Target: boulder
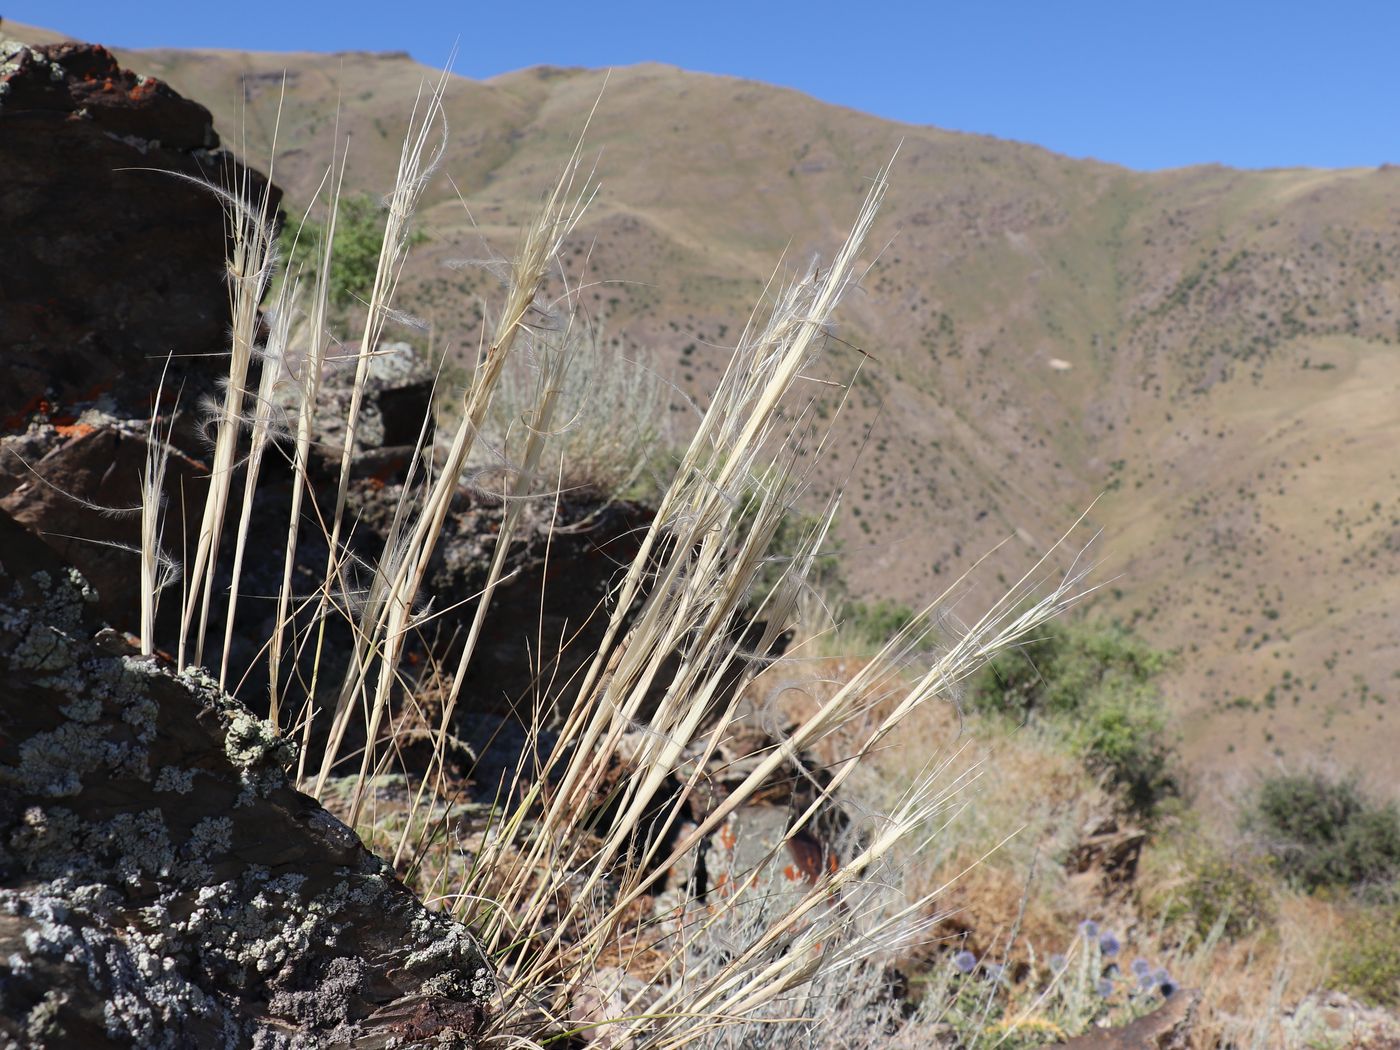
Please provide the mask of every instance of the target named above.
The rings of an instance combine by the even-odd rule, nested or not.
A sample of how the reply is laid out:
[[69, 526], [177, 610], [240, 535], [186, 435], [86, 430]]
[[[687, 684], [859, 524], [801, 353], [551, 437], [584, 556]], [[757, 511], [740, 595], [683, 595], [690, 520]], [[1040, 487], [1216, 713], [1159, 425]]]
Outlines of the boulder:
[[291, 744], [198, 672], [179, 674], [158, 658], [138, 656], [117, 633], [98, 627], [93, 590], [84, 578], [11, 520], [0, 515], [0, 669], [7, 683], [0, 700], [0, 1034], [24, 1046], [388, 1047], [421, 1044], [471, 1046], [485, 1023], [494, 988], [492, 973], [468, 929], [423, 906], [347, 827], [289, 784], [284, 771], [295, 756]]
[[[74, 423], [75, 405], [105, 397], [122, 415], [145, 416], [166, 356], [172, 354], [172, 388], [187, 376], [211, 380], [222, 364], [230, 315], [225, 273], [227, 246], [223, 204], [201, 181], [226, 189], [244, 184], [260, 199], [267, 180], [222, 151], [208, 111], [157, 81], [122, 69], [110, 52], [100, 46], [72, 43], [32, 46], [0, 39], [0, 164], [6, 187], [0, 198], [0, 228], [7, 232], [0, 260], [0, 422], [7, 431], [19, 430], [33, 416], [63, 425]], [[273, 187], [270, 202], [274, 210], [281, 194]]]

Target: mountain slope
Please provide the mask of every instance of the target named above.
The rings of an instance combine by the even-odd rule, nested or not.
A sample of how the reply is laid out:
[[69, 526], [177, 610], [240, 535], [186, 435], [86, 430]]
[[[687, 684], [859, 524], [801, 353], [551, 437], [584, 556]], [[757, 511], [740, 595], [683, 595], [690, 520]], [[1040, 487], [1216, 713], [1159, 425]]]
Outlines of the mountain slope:
[[[488, 272], [444, 265], [512, 248], [516, 229], [555, 176], [601, 95], [587, 138], [603, 187], [569, 255], [598, 285], [585, 297], [606, 331], [698, 395], [711, 386], [750, 307], [785, 254], [791, 268], [838, 243], [871, 174], [899, 150], [879, 231], [890, 242], [844, 310], [841, 337], [868, 352], [832, 459], [813, 477], [814, 498], [856, 469], [840, 522], [849, 576], [858, 592], [916, 602], [934, 594], [1006, 536], [964, 610], [996, 591], [996, 573], [1017, 574], [1102, 493], [1088, 520], [1102, 530], [1100, 611], [1136, 620], [1149, 638], [1183, 653], [1171, 689], [1192, 758], [1206, 771], [1325, 753], [1379, 770], [1399, 737], [1387, 700], [1400, 699], [1400, 636], [1390, 615], [1400, 597], [1400, 500], [1394, 454], [1400, 418], [1400, 172], [1196, 168], [1145, 174], [1000, 140], [891, 123], [758, 83], [646, 65], [612, 71], [532, 69], [480, 83], [455, 77], [447, 88], [448, 151], [422, 220], [429, 237], [412, 260], [401, 304], [433, 321], [436, 345], [474, 346], [478, 295], [493, 286]], [[336, 118], [352, 135], [349, 186], [386, 191], [416, 90], [432, 73], [403, 56], [155, 51], [121, 57], [211, 107], [227, 142], [265, 166], [286, 74], [275, 174], [293, 203], [309, 204], [328, 162]]]

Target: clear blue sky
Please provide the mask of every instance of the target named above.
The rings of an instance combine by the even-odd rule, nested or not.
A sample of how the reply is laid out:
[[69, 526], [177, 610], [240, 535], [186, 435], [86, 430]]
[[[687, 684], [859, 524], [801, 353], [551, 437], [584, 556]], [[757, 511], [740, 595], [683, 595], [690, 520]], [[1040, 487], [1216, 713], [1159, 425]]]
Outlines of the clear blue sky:
[[825, 100], [903, 121], [986, 133], [1150, 170], [1213, 161], [1239, 166], [1367, 166], [1400, 159], [1400, 0], [1149, 2], [1127, 0], [963, 0], [959, 4], [878, 0], [783, 2], [704, 0], [643, 2], [419, 0], [371, 4], [353, 0], [180, 0], [0, 0], [0, 16], [126, 47], [211, 47], [266, 50], [405, 50], [426, 64], [440, 66], [459, 39], [456, 72], [478, 78], [535, 64], [606, 66], [652, 60], [791, 86]]

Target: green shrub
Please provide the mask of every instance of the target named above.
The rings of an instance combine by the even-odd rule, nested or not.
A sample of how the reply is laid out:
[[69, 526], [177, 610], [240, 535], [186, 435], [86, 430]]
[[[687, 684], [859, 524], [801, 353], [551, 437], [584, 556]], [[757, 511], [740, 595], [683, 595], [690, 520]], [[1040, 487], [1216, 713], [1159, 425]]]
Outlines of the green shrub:
[[1053, 715], [1078, 713], [1097, 689], [1148, 684], [1167, 665], [1167, 655], [1153, 649], [1121, 624], [1079, 624], [1051, 624], [1038, 639], [999, 656], [976, 679], [968, 699], [972, 707], [984, 711], [993, 710], [1023, 718], [1037, 712]]
[[[385, 206], [369, 193], [341, 197], [338, 208], [332, 258], [330, 265], [328, 296], [333, 305], [342, 308], [367, 299], [372, 291], [384, 236]], [[307, 217], [302, 226], [292, 257], [293, 267], [299, 267], [307, 278], [317, 270], [320, 262], [325, 225]], [[422, 234], [410, 235], [408, 244], [416, 244], [422, 240]]]
[[967, 701], [972, 710], [1038, 722], [1063, 735], [1082, 755], [1086, 766], [1119, 791], [1128, 808], [1142, 818], [1154, 816], [1166, 799], [1180, 795], [1180, 784], [1162, 696], [1151, 680], [1166, 666], [1167, 658], [1120, 625], [1050, 625], [1040, 638], [996, 659], [973, 680]]
[[1273, 921], [1273, 900], [1269, 885], [1269, 872], [1265, 864], [1257, 860], [1241, 860], [1209, 856], [1196, 864], [1166, 915], [1169, 921], [1188, 923], [1195, 937], [1203, 941], [1219, 927], [1220, 936], [1231, 941], [1248, 934]]
[[1400, 905], [1368, 908], [1355, 915], [1345, 924], [1333, 975], [1334, 986], [1372, 1004], [1390, 1007], [1400, 1005]]
[[1090, 771], [1103, 775], [1109, 784], [1120, 792], [1131, 810], [1143, 817], [1152, 816], [1165, 800], [1181, 795], [1174, 753], [1166, 732], [1167, 720], [1160, 694], [1147, 688], [1116, 685], [1095, 689], [1090, 695], [1071, 733]]
[[842, 610], [843, 624], [853, 636], [870, 645], [879, 647], [914, 621], [916, 614], [909, 606], [883, 598], [869, 603], [854, 600], [845, 604]]
[[1277, 776], [1264, 780], [1244, 821], [1246, 826], [1277, 859], [1281, 871], [1291, 882], [1310, 892], [1326, 887], [1345, 886], [1384, 891], [1400, 874], [1400, 812], [1393, 803], [1379, 804], [1368, 798], [1354, 778], [1335, 780], [1319, 773]]
[[1046, 696], [1057, 673], [1056, 663], [1063, 644], [1063, 631], [1060, 627], [1047, 628], [1040, 637], [999, 655], [974, 678], [966, 698], [967, 707], [977, 712], [1002, 714], [1016, 718], [1025, 718], [1035, 711], [1044, 709]]

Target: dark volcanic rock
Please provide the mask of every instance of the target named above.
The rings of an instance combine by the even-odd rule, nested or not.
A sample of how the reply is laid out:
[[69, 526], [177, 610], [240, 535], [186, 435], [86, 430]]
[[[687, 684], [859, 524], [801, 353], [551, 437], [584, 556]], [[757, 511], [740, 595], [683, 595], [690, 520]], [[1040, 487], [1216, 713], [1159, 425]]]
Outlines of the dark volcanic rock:
[[467, 929], [423, 907], [344, 825], [286, 782], [290, 745], [200, 674], [177, 675], [165, 664], [132, 653], [112, 631], [97, 631], [90, 586], [22, 528], [0, 515], [0, 721], [0, 1033], [24, 1046], [305, 1047], [469, 1046], [483, 1026], [493, 978]]
[[[149, 447], [146, 421], [117, 419], [89, 412], [76, 424], [59, 426], [34, 424], [21, 436], [0, 436], [0, 510], [39, 535], [98, 589], [101, 617], [113, 626], [135, 629], [139, 624], [140, 580], [136, 551], [140, 541], [140, 482]], [[166, 474], [166, 494], [171, 505], [183, 496], [189, 507], [197, 507], [207, 485], [208, 465], [176, 448], [169, 458]], [[178, 598], [163, 602], [166, 615], [160, 626], [175, 630]], [[183, 545], [186, 549], [197, 540], [197, 517], [184, 515], [187, 532]], [[169, 530], [172, 547], [181, 548], [175, 533], [181, 516]]]
[[221, 363], [230, 317], [225, 277], [226, 239], [223, 207], [215, 195], [189, 178], [228, 187], [245, 178], [259, 197], [266, 181], [219, 149], [208, 111], [157, 81], [122, 70], [106, 49], [78, 43], [33, 47], [0, 40], [0, 227], [6, 238], [0, 258], [0, 422], [13, 431], [37, 412], [59, 423], [71, 422], [71, 405], [107, 394], [130, 415], [144, 415], [163, 361], [173, 353], [172, 383], [184, 373], [212, 375]]

